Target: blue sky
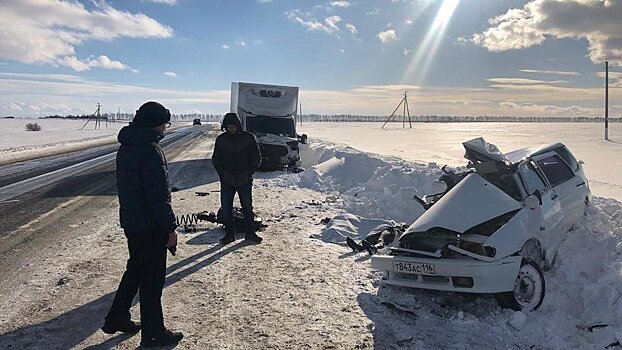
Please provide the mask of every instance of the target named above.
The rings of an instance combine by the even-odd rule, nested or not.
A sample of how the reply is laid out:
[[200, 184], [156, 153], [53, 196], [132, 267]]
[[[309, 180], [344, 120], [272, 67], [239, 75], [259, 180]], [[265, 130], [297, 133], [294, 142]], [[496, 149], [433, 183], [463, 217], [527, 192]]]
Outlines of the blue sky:
[[137, 0], [111, 1], [7, 0], [0, 2], [0, 115], [30, 116], [92, 112], [96, 103], [101, 101], [105, 111], [133, 112], [145, 100], [159, 100], [176, 113], [224, 113], [228, 108], [230, 82], [235, 81], [259, 82], [300, 86], [304, 113], [388, 115], [399, 101], [403, 92], [408, 90], [413, 114], [466, 115], [602, 115], [603, 63], [606, 57], [612, 65], [611, 113], [622, 112], [622, 75], [616, 65], [622, 64], [622, 0], [360, 0], [356, 1], [264, 0]]

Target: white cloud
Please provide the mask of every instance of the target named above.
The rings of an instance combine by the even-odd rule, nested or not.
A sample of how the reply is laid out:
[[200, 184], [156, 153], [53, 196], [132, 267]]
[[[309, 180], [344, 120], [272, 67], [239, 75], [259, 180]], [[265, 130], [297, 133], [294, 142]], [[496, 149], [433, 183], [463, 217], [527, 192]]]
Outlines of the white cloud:
[[541, 84], [560, 84], [567, 83], [567, 81], [559, 80], [553, 81], [537, 80], [533, 79], [517, 78], [490, 78], [486, 80], [496, 84], [507, 84], [518, 85]]
[[406, 56], [415, 51], [411, 49], [404, 48], [403, 50], [403, 54]]
[[351, 4], [347, 1], [335, 1], [331, 2], [331, 4], [332, 7], [344, 8], [348, 8]]
[[588, 54], [592, 62], [603, 62], [607, 57], [613, 64], [622, 65], [622, 6], [622, 0], [531, 0], [520, 9], [510, 9], [504, 14], [489, 20], [490, 28], [473, 36], [473, 42], [493, 52], [527, 48], [532, 46], [541, 44], [548, 38], [563, 38], [584, 39], [588, 40]]
[[257, 39], [253, 41], [253, 44], [256, 45], [261, 45], [263, 44], [263, 40], [259, 39]]
[[165, 72], [163, 74], [169, 77], [173, 78], [177, 78], [178, 76], [175, 72], [169, 71]]
[[380, 8], [374, 7], [373, 9], [367, 12], [364, 13], [367, 15], [375, 15], [382, 11], [381, 10]]
[[384, 43], [386, 43], [390, 41], [394, 41], [397, 40], [397, 35], [395, 30], [391, 29], [392, 30], [388, 30], [378, 33], [377, 35], [378, 39]]
[[270, 3], [273, 1], [271, 0], [257, 0], [258, 3], [263, 4]]
[[602, 112], [600, 108], [588, 108], [577, 106], [562, 107], [554, 105], [527, 103], [517, 103], [504, 101], [499, 104], [501, 111], [513, 111], [514, 113], [518, 112], [523, 115], [532, 116], [532, 115], [539, 116], [561, 115], [562, 116], [593, 116], [598, 115]]
[[406, 19], [404, 23], [409, 25], [413, 23], [414, 21], [411, 19]]
[[393, 23], [392, 22], [388, 22], [386, 25], [387, 28], [389, 28], [393, 27]]
[[223, 44], [221, 47], [226, 50], [230, 49], [230, 46], [226, 44]]
[[144, 1], [155, 3], [165, 4], [170, 5], [176, 5], [177, 1], [178, 0], [146, 0]]
[[108, 57], [104, 55], [101, 55], [97, 57], [93, 56], [89, 57], [85, 60], [80, 60], [74, 56], [67, 56], [60, 58], [55, 61], [57, 64], [69, 67], [73, 69], [78, 72], [89, 70], [96, 67], [100, 68], [118, 70], [132, 69], [129, 66], [119, 61], [112, 60]]
[[245, 41], [242, 39], [238, 40], [236, 40], [235, 44], [239, 46], [241, 46], [245, 47], [247, 45]]
[[345, 54], [345, 50], [342, 48], [339, 49], [340, 53]]
[[139, 38], [166, 38], [173, 35], [173, 29], [143, 14], [133, 14], [115, 9], [104, 1], [94, 1], [95, 9], [89, 10], [83, 5], [76, 1], [44, 0], [3, 0], [2, 5], [2, 15], [0, 21], [0, 57], [28, 64], [37, 63], [54, 64], [58, 62], [70, 62], [75, 65], [84, 68], [75, 57], [75, 46], [94, 40], [109, 41], [122, 37]]
[[358, 34], [358, 31], [354, 24], [348, 23], [346, 23], [345, 26], [346, 30], [347, 29], [354, 35]]
[[521, 69], [520, 72], [530, 73], [547, 74], [561, 75], [570, 76], [576, 76], [581, 75], [581, 73], [570, 71], [564, 71], [544, 70], [525, 69]]
[[324, 23], [322, 23], [313, 18], [307, 19], [302, 18], [310, 17], [309, 13], [304, 13], [299, 10], [292, 10], [285, 13], [289, 20], [299, 24], [307, 28], [307, 30], [312, 31], [320, 30], [325, 32], [329, 34], [333, 34], [341, 30], [337, 25], [341, 20], [340, 16], [335, 15], [325, 18]]

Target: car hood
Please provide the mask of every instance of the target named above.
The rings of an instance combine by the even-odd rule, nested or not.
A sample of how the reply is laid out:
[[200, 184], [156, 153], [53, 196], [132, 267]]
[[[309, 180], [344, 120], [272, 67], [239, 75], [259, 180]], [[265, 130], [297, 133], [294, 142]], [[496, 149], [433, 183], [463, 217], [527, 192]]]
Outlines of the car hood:
[[297, 139], [285, 136], [278, 135], [274, 134], [262, 134], [258, 136], [256, 136], [257, 140], [259, 143], [276, 145], [286, 145], [288, 142], [297, 141]]
[[486, 180], [476, 173], [472, 173], [467, 176], [448, 192], [436, 203], [416, 220], [407, 230], [404, 235], [416, 232], [424, 232], [435, 227], [447, 229], [458, 233], [462, 233], [474, 226], [514, 210], [521, 209], [523, 205]]
[[465, 149], [465, 153], [464, 158], [468, 159], [474, 164], [490, 161], [494, 161], [504, 163], [509, 163], [509, 162], [505, 155], [493, 144], [487, 142], [481, 137], [464, 142], [463, 146]]

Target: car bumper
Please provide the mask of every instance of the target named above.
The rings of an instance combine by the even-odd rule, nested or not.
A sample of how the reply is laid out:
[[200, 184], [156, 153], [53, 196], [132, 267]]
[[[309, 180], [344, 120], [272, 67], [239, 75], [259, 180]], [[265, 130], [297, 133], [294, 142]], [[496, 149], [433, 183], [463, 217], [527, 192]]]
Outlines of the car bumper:
[[[493, 262], [486, 262], [470, 259], [452, 259], [426, 258], [398, 256], [379, 255], [372, 257], [371, 262], [373, 268], [388, 272], [388, 277], [383, 280], [383, 284], [426, 289], [473, 293], [496, 293], [512, 291], [521, 263], [521, 256], [512, 256]], [[395, 262], [422, 264], [434, 264], [435, 276], [427, 276], [393, 271]], [[458, 277], [472, 278], [472, 286], [459, 285], [458, 281], [465, 281]]]

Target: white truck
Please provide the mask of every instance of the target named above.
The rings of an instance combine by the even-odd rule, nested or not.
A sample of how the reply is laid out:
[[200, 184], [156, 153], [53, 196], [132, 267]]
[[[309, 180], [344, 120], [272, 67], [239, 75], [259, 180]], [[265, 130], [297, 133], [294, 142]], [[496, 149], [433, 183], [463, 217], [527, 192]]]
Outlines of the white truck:
[[256, 136], [260, 147], [262, 158], [261, 168], [266, 170], [283, 169], [298, 169], [300, 165], [299, 143], [306, 143], [307, 135], [297, 135], [296, 130], [296, 118], [298, 110], [298, 87], [239, 82], [231, 82], [231, 100], [230, 111], [238, 113], [244, 130], [252, 133]]

